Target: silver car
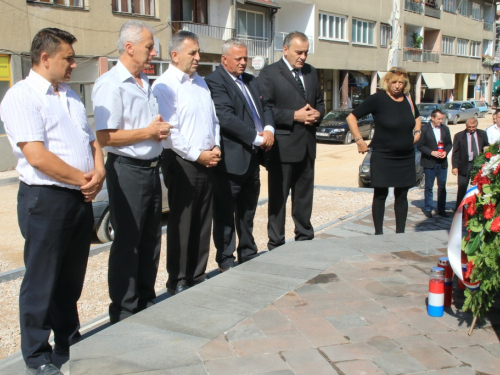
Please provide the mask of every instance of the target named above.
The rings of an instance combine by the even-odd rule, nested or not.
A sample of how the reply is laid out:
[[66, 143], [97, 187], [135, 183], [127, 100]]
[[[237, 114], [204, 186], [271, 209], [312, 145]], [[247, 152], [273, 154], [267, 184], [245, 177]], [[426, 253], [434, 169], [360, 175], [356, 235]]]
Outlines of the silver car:
[[448, 123], [453, 122], [451, 123], [456, 124], [459, 122], [465, 122], [469, 118], [473, 117], [478, 118], [480, 113], [480, 109], [474, 106], [471, 102], [467, 101], [457, 101], [455, 102], [449, 102], [444, 104], [443, 108], [447, 113]]

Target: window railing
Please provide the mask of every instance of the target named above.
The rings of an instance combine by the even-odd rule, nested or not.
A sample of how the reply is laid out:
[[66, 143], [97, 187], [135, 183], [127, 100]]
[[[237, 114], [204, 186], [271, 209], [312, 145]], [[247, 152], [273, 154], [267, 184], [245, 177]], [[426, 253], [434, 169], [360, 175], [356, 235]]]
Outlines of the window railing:
[[248, 57], [254, 57], [259, 55], [267, 58], [269, 54], [268, 52], [269, 46], [269, 39], [262, 37], [255, 37], [246, 35], [242, 35], [238, 34], [237, 37], [240, 40], [246, 43], [247, 49]]
[[84, 1], [82, 0], [27, 0], [28, 3], [53, 4], [51, 5], [54, 5], [67, 7], [84, 8]]
[[440, 9], [435, 8], [427, 4], [426, 3], [425, 10], [425, 15], [431, 17], [440, 19], [441, 13]]
[[235, 37], [235, 29], [216, 26], [204, 24], [199, 24], [186, 21], [172, 21], [172, 27], [175, 32], [182, 30], [192, 32], [198, 35], [202, 35], [216, 39], [222, 40], [226, 40]]
[[439, 63], [439, 53], [431, 51], [423, 51], [423, 62], [426, 62]]
[[494, 29], [494, 24], [492, 23], [484, 22], [483, 27], [484, 30], [487, 31], [488, 31], [492, 32]]
[[420, 62], [422, 61], [423, 50], [414, 48], [409, 47], [405, 47], [403, 53], [403, 60], [407, 61], [411, 61]]
[[404, 7], [404, 9], [408, 11], [413, 12], [420, 14], [422, 14], [424, 10], [423, 2], [422, 2], [419, 0], [405, 0]]
[[[274, 49], [277, 51], [282, 51], [283, 49], [283, 45], [285, 37], [290, 33], [287, 32], [278, 32], [275, 34], [274, 43]], [[309, 41], [309, 54], [313, 54], [314, 52], [314, 37], [310, 36], [307, 36], [307, 37]]]

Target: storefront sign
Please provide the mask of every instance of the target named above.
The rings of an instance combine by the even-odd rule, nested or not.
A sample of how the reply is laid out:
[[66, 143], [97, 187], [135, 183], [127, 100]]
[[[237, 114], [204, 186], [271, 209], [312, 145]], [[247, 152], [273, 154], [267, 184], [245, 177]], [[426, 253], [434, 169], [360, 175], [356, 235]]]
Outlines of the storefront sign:
[[259, 56], [255, 56], [252, 60], [252, 65], [255, 70], [259, 71], [263, 69], [265, 67], [266, 63], [265, 57], [263, 56], [257, 55]]
[[9, 56], [0, 56], [0, 79], [10, 79], [10, 69]]
[[149, 76], [155, 76], [159, 75], [157, 73], [158, 64], [152, 63], [150, 67], [146, 69], [143, 69], [143, 73]]
[[477, 74], [470, 74], [469, 79], [474, 81], [477, 80]]

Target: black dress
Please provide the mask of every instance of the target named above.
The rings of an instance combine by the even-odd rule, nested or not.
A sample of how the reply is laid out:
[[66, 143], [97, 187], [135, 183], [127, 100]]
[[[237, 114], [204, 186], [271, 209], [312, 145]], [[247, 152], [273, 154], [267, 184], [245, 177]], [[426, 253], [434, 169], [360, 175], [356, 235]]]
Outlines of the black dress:
[[395, 101], [385, 92], [379, 92], [369, 97], [353, 110], [353, 115], [358, 119], [371, 113], [375, 123], [375, 131], [373, 139], [369, 146], [372, 150], [370, 161], [371, 177], [371, 187], [410, 187], [416, 185], [415, 155], [413, 130], [415, 126], [415, 121], [420, 115], [416, 106], [414, 108], [415, 114], [413, 114], [411, 105], [406, 97], [400, 102]]

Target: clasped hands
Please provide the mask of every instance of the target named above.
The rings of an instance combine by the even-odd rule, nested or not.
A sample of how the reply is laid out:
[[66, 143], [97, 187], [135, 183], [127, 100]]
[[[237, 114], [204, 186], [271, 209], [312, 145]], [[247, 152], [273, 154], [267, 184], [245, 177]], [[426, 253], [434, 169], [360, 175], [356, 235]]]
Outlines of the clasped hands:
[[207, 167], [207, 168], [214, 167], [220, 162], [221, 158], [221, 151], [219, 147], [218, 146], [214, 146], [211, 150], [203, 151], [201, 153], [197, 160], [198, 163]]
[[271, 131], [267, 130], [265, 130], [263, 131], [258, 133], [258, 135], [263, 137], [263, 140], [261, 144], [260, 143], [260, 148], [261, 148], [265, 151], [269, 151], [273, 145], [274, 143], [274, 135]]
[[441, 151], [443, 152], [437, 151], [432, 151], [431, 154], [431, 156], [441, 159], [445, 158], [447, 154], [446, 151]]
[[81, 191], [84, 196], [84, 202], [91, 202], [99, 192], [102, 188], [103, 184], [105, 180], [105, 170], [93, 170], [83, 175], [87, 182], [87, 183], [79, 187]]
[[300, 122], [304, 123], [304, 125], [313, 125], [318, 122], [321, 115], [320, 115], [319, 111], [315, 110], [310, 104], [306, 104], [306, 106], [305, 106], [294, 113], [294, 120]]

